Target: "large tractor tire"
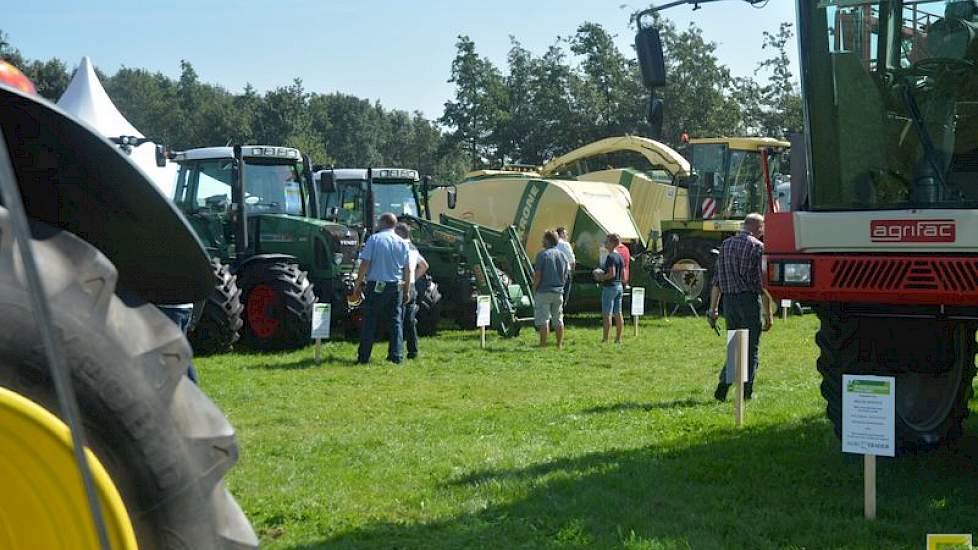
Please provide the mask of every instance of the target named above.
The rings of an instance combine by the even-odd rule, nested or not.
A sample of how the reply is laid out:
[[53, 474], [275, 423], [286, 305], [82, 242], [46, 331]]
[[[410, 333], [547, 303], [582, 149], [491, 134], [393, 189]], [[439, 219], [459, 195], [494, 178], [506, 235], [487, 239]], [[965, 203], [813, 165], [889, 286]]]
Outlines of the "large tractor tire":
[[241, 342], [252, 350], [271, 351], [301, 348], [309, 344], [313, 305], [316, 300], [312, 285], [306, 274], [297, 264], [286, 261], [253, 262], [238, 274], [245, 307], [245, 319]]
[[[134, 540], [140, 549], [257, 548], [257, 539], [238, 505], [227, 491], [222, 478], [239, 457], [233, 429], [215, 405], [185, 376], [192, 352], [180, 329], [153, 306], [116, 292], [117, 273], [113, 265], [93, 247], [72, 234], [36, 223], [32, 242], [77, 398], [89, 445], [92, 468], [105, 513], [105, 522], [116, 548], [130, 548]], [[86, 548], [98, 545], [70, 449], [70, 441], [61, 414], [25, 286], [13, 268], [18, 262], [5, 210], [0, 212], [0, 290], [0, 315], [5, 327], [0, 333], [0, 433], [0, 477], [6, 480], [0, 499], [0, 548]]]
[[417, 316], [417, 327], [419, 336], [427, 337], [436, 336], [441, 319], [442, 301], [442, 297], [437, 284], [427, 276], [428, 280], [425, 286], [425, 291], [424, 296], [419, 296], [417, 300], [418, 309]]
[[676, 285], [693, 298], [700, 298], [702, 304], [708, 305], [715, 258], [711, 251], [719, 246], [719, 242], [702, 239], [691, 238], [679, 241], [674, 250], [669, 251], [665, 264], [667, 275]]
[[896, 434], [898, 450], [932, 448], [961, 435], [962, 424], [968, 413], [968, 402], [972, 395], [972, 381], [975, 375], [976, 323], [972, 321], [861, 317], [847, 316], [837, 304], [829, 304], [816, 309], [821, 325], [815, 340], [821, 352], [817, 364], [822, 377], [821, 392], [826, 401], [826, 414], [834, 424], [835, 434], [841, 438], [842, 422], [842, 380], [844, 374], [867, 374], [896, 377]]
[[205, 303], [199, 319], [188, 337], [195, 354], [199, 356], [228, 352], [239, 337], [239, 333], [243, 325], [242, 315], [244, 308], [241, 298], [241, 291], [237, 284], [237, 277], [217, 258], [211, 258], [215, 277], [215, 288]]

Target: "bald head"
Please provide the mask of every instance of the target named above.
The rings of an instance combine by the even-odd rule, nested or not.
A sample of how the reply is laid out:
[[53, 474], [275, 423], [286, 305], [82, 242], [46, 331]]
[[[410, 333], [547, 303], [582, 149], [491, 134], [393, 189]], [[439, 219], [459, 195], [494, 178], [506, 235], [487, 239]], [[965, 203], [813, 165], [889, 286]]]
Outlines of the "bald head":
[[395, 227], [397, 223], [397, 217], [392, 213], [387, 212], [382, 214], [379, 218], [379, 225], [382, 230], [391, 229]]
[[758, 213], [752, 213], [747, 215], [744, 221], [744, 230], [757, 237], [761, 236], [763, 234], [764, 226], [764, 217]]

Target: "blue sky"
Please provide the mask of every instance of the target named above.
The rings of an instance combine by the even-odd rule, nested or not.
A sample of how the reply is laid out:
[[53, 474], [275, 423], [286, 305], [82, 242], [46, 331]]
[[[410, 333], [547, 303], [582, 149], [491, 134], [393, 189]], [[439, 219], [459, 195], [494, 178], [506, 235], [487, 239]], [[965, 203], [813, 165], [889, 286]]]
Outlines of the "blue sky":
[[[87, 54], [101, 70], [112, 73], [121, 66], [146, 68], [177, 77], [181, 58], [192, 62], [201, 79], [239, 92], [248, 81], [262, 91], [302, 78], [307, 89], [319, 92], [339, 91], [381, 101], [386, 107], [421, 111], [430, 117], [440, 116], [444, 102], [451, 97], [454, 88], [447, 82], [457, 34], [472, 36], [479, 52], [504, 67], [511, 34], [536, 54], [542, 53], [559, 36], [568, 36], [585, 20], [599, 23], [616, 35], [620, 47], [630, 55], [634, 29], [628, 27], [628, 14], [648, 3], [636, 0], [498, 0], [475, 2], [464, 0], [317, 0], [168, 0], [107, 1], [99, 0], [34, 0], [30, 2], [7, 2], [0, 27], [27, 57], [45, 59], [58, 56], [72, 68]], [[720, 57], [737, 75], [751, 74], [757, 62], [769, 54], [760, 48], [762, 31], [775, 31], [781, 21], [794, 21], [794, 0], [770, 0], [768, 7], [759, 10], [736, 1], [718, 2], [694, 12], [688, 7], [674, 8], [665, 13], [682, 28], [694, 20], [720, 47]]]

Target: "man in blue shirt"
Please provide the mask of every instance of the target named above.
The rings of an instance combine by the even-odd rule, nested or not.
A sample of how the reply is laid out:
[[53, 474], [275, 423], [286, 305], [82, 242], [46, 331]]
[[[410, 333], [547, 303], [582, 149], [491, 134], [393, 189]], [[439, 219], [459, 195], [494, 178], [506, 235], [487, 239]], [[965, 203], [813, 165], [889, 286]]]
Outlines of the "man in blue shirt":
[[358, 363], [365, 364], [369, 362], [378, 321], [386, 323], [389, 329], [389, 346], [387, 360], [399, 365], [403, 358], [402, 305], [410, 296], [409, 290], [413, 283], [409, 260], [409, 245], [393, 231], [398, 221], [392, 213], [385, 213], [380, 216], [377, 232], [369, 237], [360, 253], [360, 264], [354, 294], [365, 296], [361, 307], [364, 315], [358, 352]]

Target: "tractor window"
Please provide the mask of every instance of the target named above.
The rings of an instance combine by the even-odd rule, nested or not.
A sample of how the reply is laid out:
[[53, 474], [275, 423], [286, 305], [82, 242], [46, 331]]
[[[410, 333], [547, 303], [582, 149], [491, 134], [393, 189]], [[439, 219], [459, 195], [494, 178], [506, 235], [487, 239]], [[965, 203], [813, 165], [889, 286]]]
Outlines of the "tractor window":
[[202, 162], [198, 166], [198, 178], [195, 196], [195, 207], [204, 208], [211, 204], [224, 200], [229, 205], [231, 201], [232, 164], [230, 160], [215, 160]]
[[260, 164], [249, 161], [246, 166], [244, 174], [246, 195], [245, 200], [250, 212], [258, 214], [286, 214], [300, 216], [305, 215], [305, 191], [302, 185], [302, 179], [299, 164]]
[[814, 72], [806, 91], [814, 162], [811, 194], [812, 208], [826, 210], [928, 208], [978, 208], [978, 4], [972, 0], [868, 1], [819, 0], [808, 7], [814, 21], [811, 43], [804, 46], [807, 64]]
[[364, 225], [363, 200], [365, 192], [363, 188], [367, 183], [363, 180], [338, 180], [334, 192], [324, 194], [323, 209], [323, 219], [334, 219], [338, 222], [345, 225]]
[[390, 212], [398, 216], [405, 215], [417, 216], [417, 209], [415, 203], [414, 196], [410, 185], [403, 183], [380, 183], [374, 182], [373, 188], [374, 200], [374, 213], [377, 218], [382, 214], [386, 212]]
[[726, 217], [736, 219], [744, 218], [748, 214], [752, 212], [764, 212], [766, 204], [766, 190], [764, 184], [759, 152], [753, 151], [734, 150], [730, 152], [729, 173], [727, 178], [729, 197], [727, 207], [729, 212]]

